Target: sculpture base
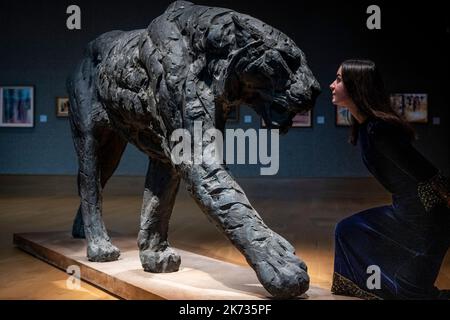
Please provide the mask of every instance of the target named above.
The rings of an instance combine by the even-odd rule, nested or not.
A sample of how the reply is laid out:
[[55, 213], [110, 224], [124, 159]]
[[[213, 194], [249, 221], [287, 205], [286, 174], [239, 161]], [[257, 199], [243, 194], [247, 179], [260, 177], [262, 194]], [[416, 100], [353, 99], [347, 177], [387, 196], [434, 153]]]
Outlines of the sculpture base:
[[[71, 265], [79, 266], [81, 279], [97, 286], [120, 298], [127, 299], [158, 299], [181, 300], [242, 300], [269, 299], [271, 295], [261, 286], [252, 268], [237, 265], [185, 251], [176, 249], [181, 256], [181, 264], [179, 272], [159, 274], [145, 272], [141, 265], [135, 237], [118, 235], [112, 236], [113, 242], [121, 251], [121, 255], [118, 261], [102, 263], [88, 261], [86, 257], [86, 250], [85, 239], [73, 239], [69, 232], [47, 232], [43, 233], [30, 233], [14, 234], [14, 244], [23, 250], [65, 271]], [[310, 290], [300, 298], [333, 300], [350, 298], [332, 295], [329, 290], [311, 286]]]

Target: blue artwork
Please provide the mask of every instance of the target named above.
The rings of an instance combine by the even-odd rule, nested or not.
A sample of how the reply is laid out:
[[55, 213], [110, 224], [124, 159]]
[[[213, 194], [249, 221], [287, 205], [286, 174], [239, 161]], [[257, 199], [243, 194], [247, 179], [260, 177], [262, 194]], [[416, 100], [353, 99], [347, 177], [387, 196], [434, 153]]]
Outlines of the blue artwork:
[[33, 127], [34, 109], [34, 101], [33, 87], [0, 87], [0, 126], [5, 127]]

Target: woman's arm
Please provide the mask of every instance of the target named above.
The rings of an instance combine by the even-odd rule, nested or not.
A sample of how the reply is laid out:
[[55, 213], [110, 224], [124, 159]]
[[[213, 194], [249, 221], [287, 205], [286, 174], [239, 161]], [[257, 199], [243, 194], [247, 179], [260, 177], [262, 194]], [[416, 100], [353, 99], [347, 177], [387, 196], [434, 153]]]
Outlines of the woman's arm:
[[444, 203], [450, 208], [450, 184], [448, 179], [442, 175], [434, 165], [412, 146], [406, 135], [393, 125], [380, 121], [376, 121], [368, 127], [368, 132], [372, 142], [380, 152], [394, 163], [399, 168], [415, 180], [418, 184], [418, 190], [419, 196], [427, 211], [428, 211], [438, 204]]

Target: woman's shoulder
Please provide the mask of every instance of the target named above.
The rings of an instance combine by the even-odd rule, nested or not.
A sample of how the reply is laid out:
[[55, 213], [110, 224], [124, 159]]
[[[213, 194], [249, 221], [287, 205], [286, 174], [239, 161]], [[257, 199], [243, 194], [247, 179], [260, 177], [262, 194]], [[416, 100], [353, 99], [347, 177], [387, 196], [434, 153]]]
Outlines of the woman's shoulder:
[[404, 137], [405, 134], [401, 127], [397, 124], [393, 123], [377, 118], [370, 118], [366, 121], [365, 125], [367, 133], [370, 137], [377, 138], [386, 137], [384, 138], [395, 137]]

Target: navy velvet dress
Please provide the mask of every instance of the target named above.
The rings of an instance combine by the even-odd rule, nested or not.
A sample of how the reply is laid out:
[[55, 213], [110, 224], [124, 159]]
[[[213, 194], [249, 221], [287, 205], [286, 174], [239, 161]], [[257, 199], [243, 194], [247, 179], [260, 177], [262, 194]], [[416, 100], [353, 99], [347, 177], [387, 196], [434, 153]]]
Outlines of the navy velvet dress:
[[[437, 169], [418, 152], [414, 149], [406, 135], [393, 125], [380, 120], [368, 118], [359, 128], [359, 144], [364, 162], [367, 168], [392, 196], [392, 204], [366, 210], [351, 216], [338, 223], [335, 233], [335, 261], [332, 293], [354, 296], [366, 299], [447, 299], [447, 294], [437, 289], [434, 284], [450, 242], [450, 209], [434, 194], [432, 188], [428, 188], [428, 182], [440, 175]], [[376, 266], [381, 276], [379, 286], [372, 276], [375, 272], [368, 266]]]

